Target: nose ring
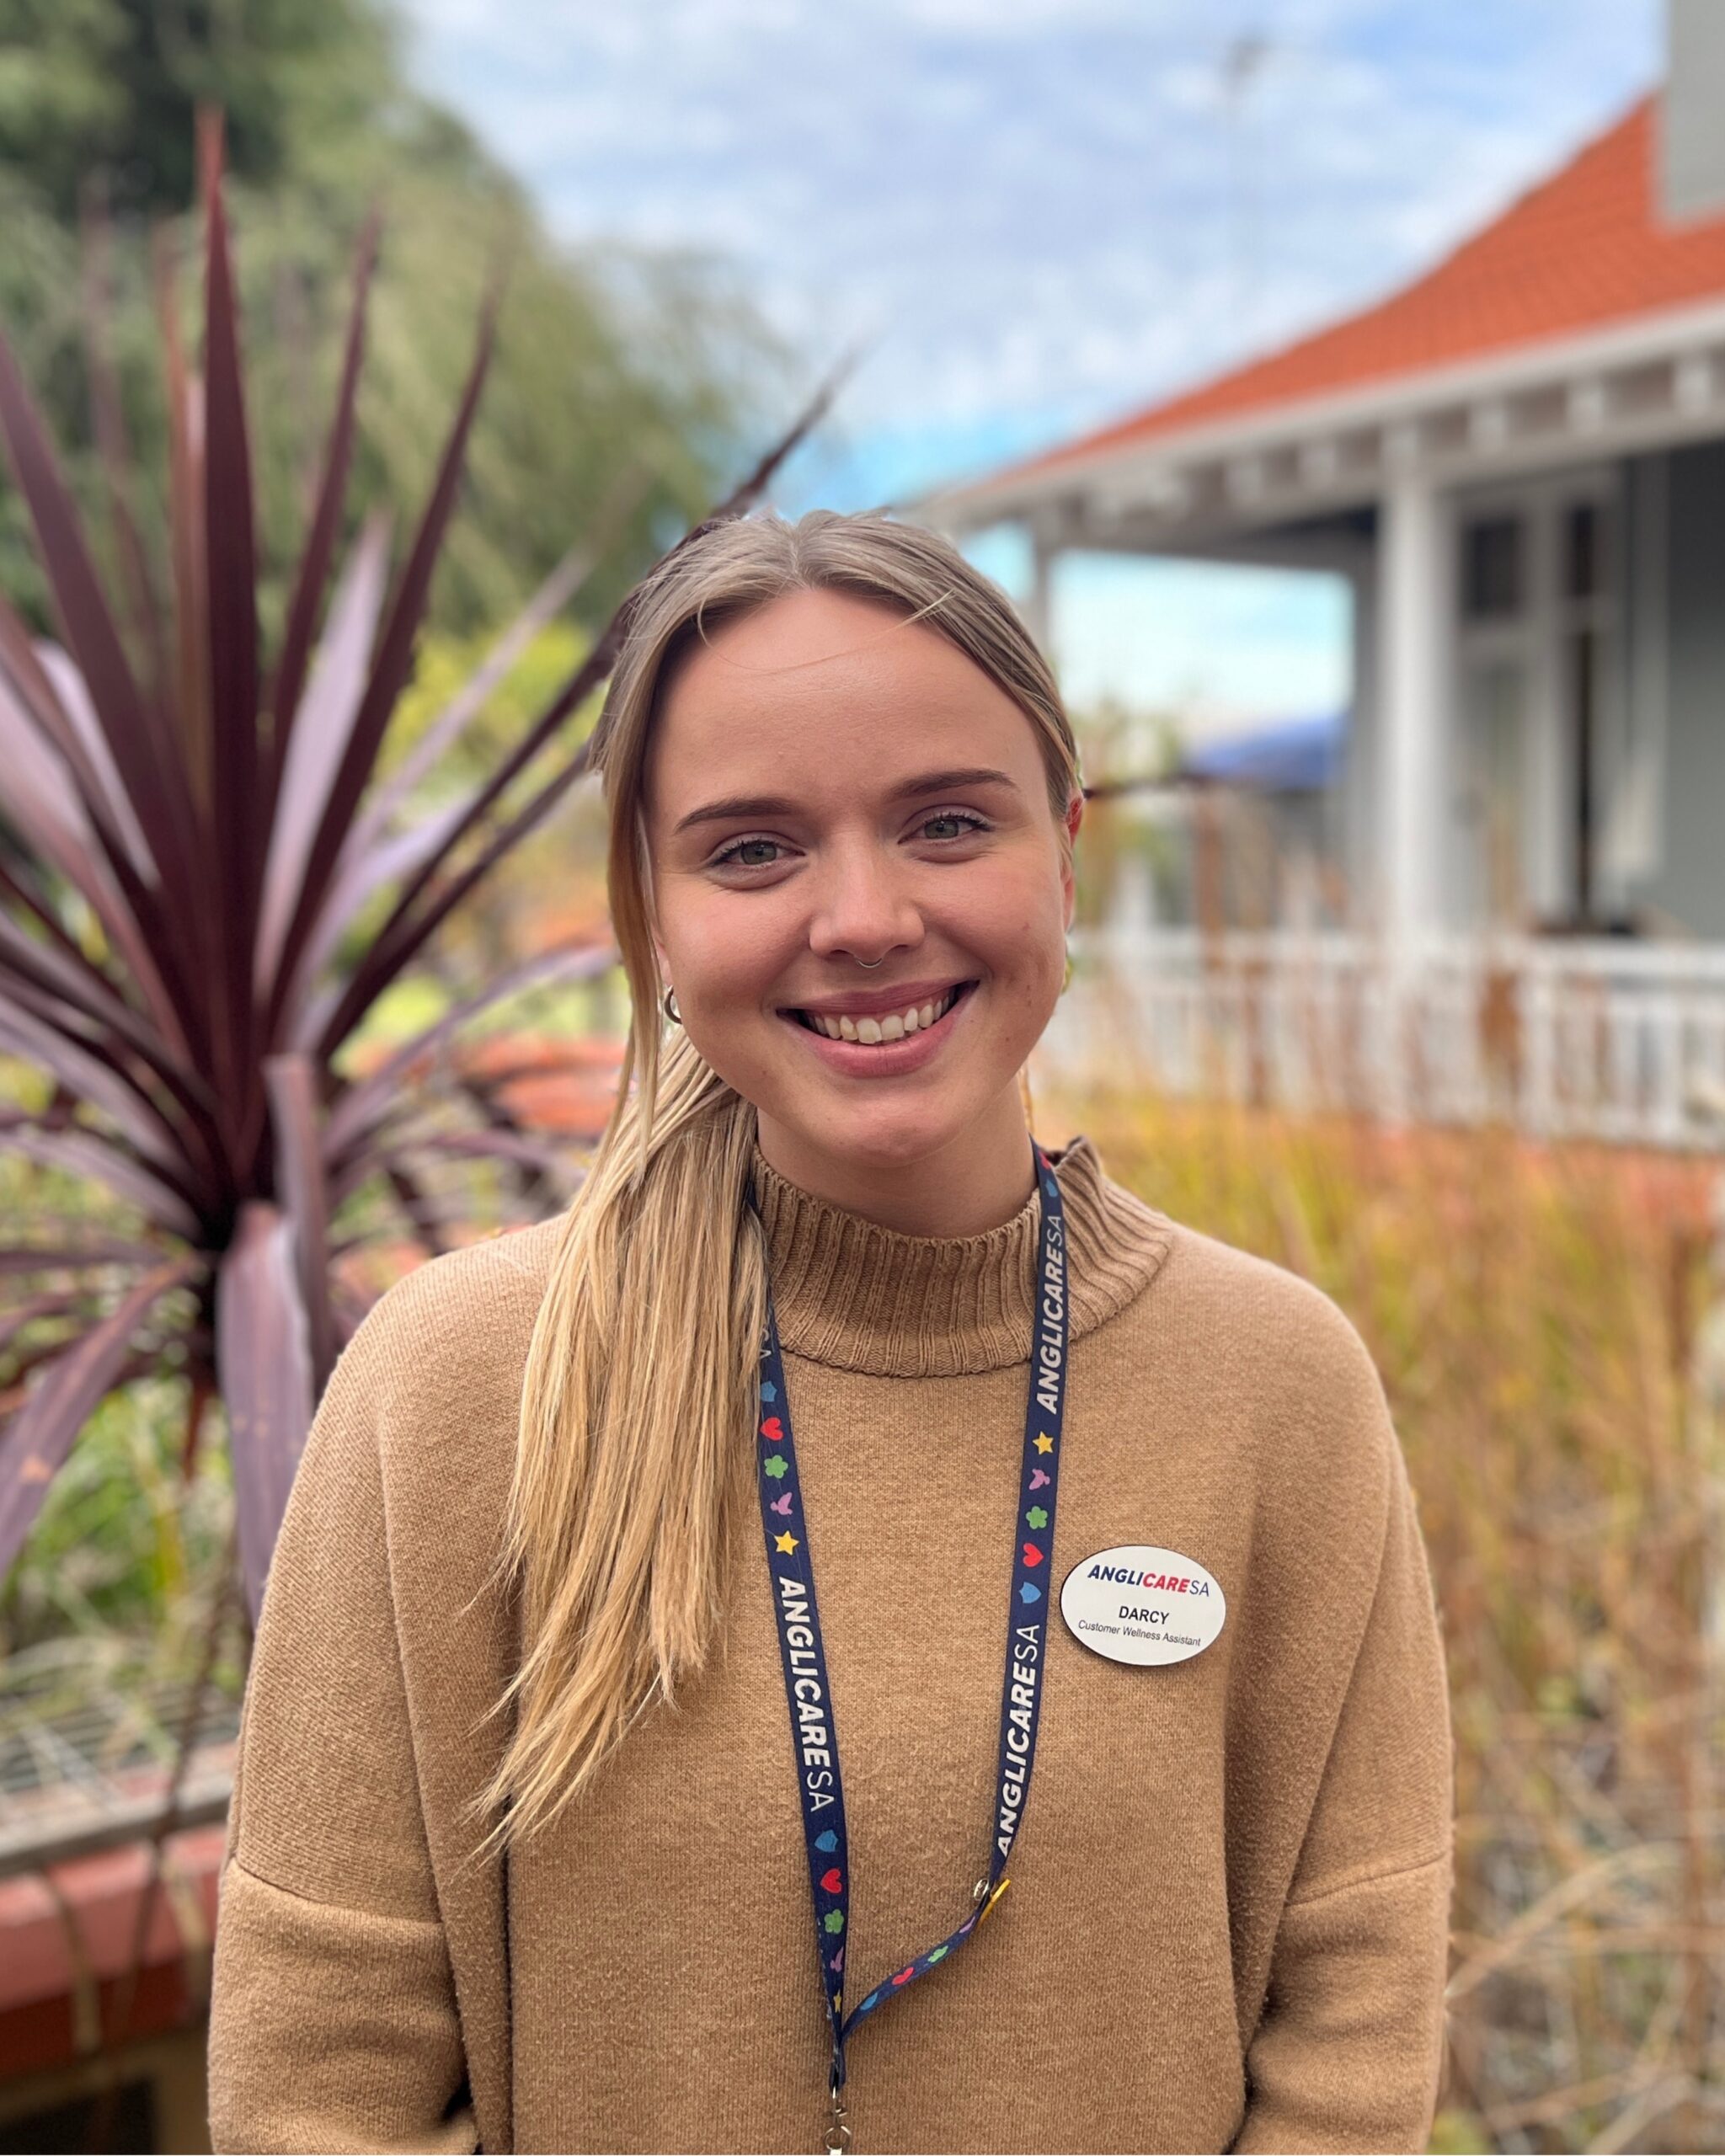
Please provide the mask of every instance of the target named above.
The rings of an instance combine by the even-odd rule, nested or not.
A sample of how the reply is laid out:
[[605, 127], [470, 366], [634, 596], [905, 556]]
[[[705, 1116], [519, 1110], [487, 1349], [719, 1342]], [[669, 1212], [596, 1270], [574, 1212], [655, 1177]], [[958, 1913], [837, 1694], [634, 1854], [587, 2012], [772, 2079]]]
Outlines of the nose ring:
[[883, 958], [872, 962], [856, 961], [859, 966], [866, 969], [874, 969], [884, 962], [884, 953]]

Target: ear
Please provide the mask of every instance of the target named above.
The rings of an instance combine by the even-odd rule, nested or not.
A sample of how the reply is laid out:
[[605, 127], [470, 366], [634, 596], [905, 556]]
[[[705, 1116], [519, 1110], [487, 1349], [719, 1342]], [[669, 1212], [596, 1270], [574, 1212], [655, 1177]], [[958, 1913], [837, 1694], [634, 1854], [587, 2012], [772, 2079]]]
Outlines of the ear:
[[1072, 852], [1084, 815], [1086, 803], [1082, 790], [1076, 788], [1069, 801], [1064, 821], [1066, 843], [1062, 851], [1061, 879], [1063, 893], [1065, 926], [1070, 930], [1073, 922], [1075, 910], [1075, 878]]

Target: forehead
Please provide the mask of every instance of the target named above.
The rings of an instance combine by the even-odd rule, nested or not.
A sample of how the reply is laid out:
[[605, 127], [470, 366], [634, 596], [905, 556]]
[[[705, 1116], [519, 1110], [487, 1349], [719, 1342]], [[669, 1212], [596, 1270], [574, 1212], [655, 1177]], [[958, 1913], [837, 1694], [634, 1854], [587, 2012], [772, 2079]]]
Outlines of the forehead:
[[829, 591], [793, 593], [714, 630], [687, 651], [662, 691], [646, 771], [652, 814], [674, 816], [696, 795], [758, 786], [823, 794], [867, 786], [884, 788], [909, 766], [995, 765], [1030, 786], [1040, 778], [1041, 760], [1032, 722], [1004, 691], [943, 636], [880, 603]]

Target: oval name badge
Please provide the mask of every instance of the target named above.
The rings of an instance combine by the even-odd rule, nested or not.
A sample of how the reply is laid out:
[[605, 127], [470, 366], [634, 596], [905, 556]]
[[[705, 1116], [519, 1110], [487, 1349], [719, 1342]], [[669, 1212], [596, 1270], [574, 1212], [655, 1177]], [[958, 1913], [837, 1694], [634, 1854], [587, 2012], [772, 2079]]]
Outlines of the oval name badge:
[[1222, 1631], [1227, 1609], [1222, 1588], [1205, 1567], [1177, 1551], [1152, 1545], [1121, 1545], [1085, 1557], [1065, 1577], [1060, 1594], [1062, 1620], [1081, 1644], [1104, 1657], [1134, 1665], [1167, 1665], [1189, 1659], [1210, 1646]]

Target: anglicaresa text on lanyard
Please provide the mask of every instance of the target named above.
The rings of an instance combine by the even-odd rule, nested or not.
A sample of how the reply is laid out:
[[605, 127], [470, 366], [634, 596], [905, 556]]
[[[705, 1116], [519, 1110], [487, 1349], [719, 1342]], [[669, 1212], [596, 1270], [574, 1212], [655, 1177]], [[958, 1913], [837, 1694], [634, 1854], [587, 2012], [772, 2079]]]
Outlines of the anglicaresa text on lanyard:
[[818, 1951], [832, 2041], [829, 2089], [833, 2115], [825, 2144], [835, 2151], [851, 2143], [842, 2099], [847, 2040], [855, 2025], [928, 1973], [966, 1942], [1007, 1886], [1006, 1866], [1028, 1796], [1046, 1663], [1049, 1582], [1065, 1406], [1068, 1334], [1066, 1246], [1059, 1183], [1045, 1155], [1032, 1145], [1041, 1217], [1033, 1334], [1000, 1719], [996, 1813], [986, 1875], [975, 1883], [969, 1914], [948, 1936], [884, 1978], [846, 2012], [845, 2005], [850, 1871], [838, 1737], [818, 1609], [809, 1529], [798, 1473], [783, 1364], [769, 1285], [759, 1389], [757, 1483], [802, 1808]]

